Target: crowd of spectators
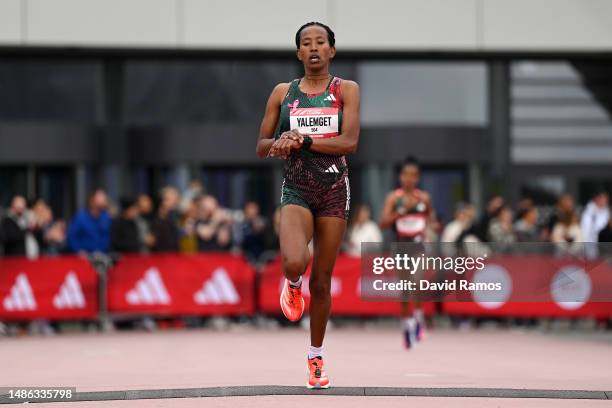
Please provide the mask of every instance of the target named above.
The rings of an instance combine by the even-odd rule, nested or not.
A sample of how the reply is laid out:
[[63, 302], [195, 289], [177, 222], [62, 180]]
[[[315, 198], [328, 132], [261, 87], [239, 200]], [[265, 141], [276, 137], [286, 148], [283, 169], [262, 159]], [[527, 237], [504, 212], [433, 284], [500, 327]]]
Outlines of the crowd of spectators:
[[[141, 253], [174, 252], [189, 253], [215, 251], [228, 251], [244, 255], [252, 264], [260, 264], [277, 257], [279, 245], [280, 210], [276, 209], [271, 217], [262, 216], [258, 202], [248, 200], [241, 209], [223, 208], [214, 196], [207, 194], [200, 182], [192, 182], [188, 189], [181, 193], [175, 187], [163, 187], [156, 198], [145, 194], [122, 198], [116, 204], [110, 203], [106, 191], [99, 189], [88, 195], [86, 207], [79, 210], [69, 222], [55, 218], [51, 207], [41, 199], [28, 203], [23, 196], [14, 196], [8, 209], [0, 210], [0, 254], [35, 258], [42, 255], [50, 256], [65, 253], [89, 254], [102, 253], [113, 256], [125, 253]], [[460, 243], [474, 243], [478, 245], [496, 246], [495, 250], [538, 250], [536, 243], [550, 243], [546, 247], [577, 256], [588, 255], [589, 246], [584, 242], [612, 242], [612, 221], [610, 214], [608, 192], [600, 191], [579, 211], [572, 195], [562, 195], [554, 208], [537, 207], [531, 199], [524, 197], [513, 210], [500, 195], [491, 197], [480, 217], [474, 205], [464, 202], [458, 203], [453, 218], [444, 223], [437, 218], [435, 210], [431, 212], [426, 234], [425, 242], [452, 243], [438, 246], [449, 255], [456, 254]], [[386, 237], [379, 227], [378, 218], [367, 205], [360, 204], [354, 207], [348, 226], [343, 251], [350, 256], [361, 256], [361, 242], [381, 242]], [[51, 322], [35, 321], [30, 326], [30, 331], [51, 334], [57, 330]], [[152, 317], [144, 316], [138, 324], [153, 331], [157, 325]], [[18, 326], [5, 326], [0, 321], [0, 334]]]
[[180, 194], [175, 187], [165, 187], [161, 189], [155, 206], [153, 198], [146, 194], [119, 199], [116, 205], [111, 204], [105, 191], [99, 188], [88, 196], [86, 207], [79, 210], [68, 223], [61, 220], [55, 220], [51, 208], [41, 199], [29, 205], [23, 196], [14, 196], [9, 207], [4, 213], [0, 212], [0, 254], [33, 258], [42, 255], [52, 255], [64, 253], [91, 254], [96, 252], [110, 254], [133, 253], [231, 251], [244, 254], [254, 264], [264, 257], [271, 256], [278, 248], [278, 213], [270, 221], [261, 215], [258, 202], [248, 200], [240, 210], [222, 208], [215, 197], [204, 192], [199, 182], [193, 182], [188, 190]]
[[[531, 198], [522, 198], [514, 210], [507, 204], [502, 196], [496, 195], [489, 199], [482, 214], [478, 216], [476, 209], [472, 204], [465, 202], [458, 203], [453, 218], [444, 224], [437, 218], [435, 209], [430, 215], [425, 242], [446, 243], [441, 249], [451, 255], [459, 243], [487, 243], [490, 249], [500, 252], [511, 252], [522, 253], [555, 251], [563, 254], [595, 256], [598, 249], [596, 245], [590, 245], [584, 243], [612, 242], [612, 220], [610, 216], [609, 195], [605, 190], [596, 192], [580, 213], [573, 197], [567, 194], [562, 195], [554, 208], [538, 208]], [[346, 253], [359, 256], [360, 242], [374, 242], [382, 240], [382, 234], [376, 222], [372, 220], [369, 208], [365, 206], [358, 206], [348, 230], [346, 248]]]
[[[596, 256], [597, 246], [584, 243], [612, 242], [612, 221], [610, 217], [609, 194], [603, 190], [597, 192], [579, 213], [574, 198], [566, 193], [559, 198], [554, 208], [539, 209], [529, 197], [521, 199], [516, 209], [512, 209], [501, 196], [494, 196], [488, 202], [482, 216], [477, 219], [474, 207], [467, 203], [460, 203], [457, 207], [453, 221], [447, 224], [442, 231], [441, 242], [485, 242], [493, 244], [498, 251], [535, 252], [551, 249], [564, 254]], [[551, 245], [536, 245], [539, 243], [550, 243]]]
[[[242, 209], [234, 210], [221, 207], [214, 196], [206, 193], [200, 182], [194, 180], [187, 190], [181, 193], [174, 187], [163, 187], [156, 198], [143, 193], [137, 196], [121, 198], [116, 205], [111, 205], [104, 190], [98, 189], [88, 196], [86, 208], [80, 209], [69, 222], [55, 218], [51, 209], [42, 199], [28, 204], [24, 197], [14, 196], [8, 209], [0, 213], [0, 254], [34, 257], [41, 255], [53, 255], [63, 253], [130, 253], [230, 251], [243, 254], [253, 263], [263, 262], [273, 257], [278, 251], [278, 226], [280, 218], [278, 208], [272, 217], [264, 217], [257, 202], [247, 200]], [[500, 195], [491, 197], [480, 218], [474, 206], [464, 202], [458, 204], [453, 218], [444, 224], [432, 212], [427, 235], [427, 241], [456, 243], [463, 242], [484, 242], [497, 243], [501, 249], [520, 243], [549, 242], [569, 253], [583, 251], [583, 242], [612, 242], [612, 232], [608, 193], [600, 190], [579, 213], [572, 195], [561, 195], [554, 209], [540, 210], [530, 198], [523, 198], [513, 210]], [[360, 256], [361, 242], [382, 242], [383, 236], [376, 219], [367, 205], [357, 205], [352, 212], [343, 249], [349, 255]]]

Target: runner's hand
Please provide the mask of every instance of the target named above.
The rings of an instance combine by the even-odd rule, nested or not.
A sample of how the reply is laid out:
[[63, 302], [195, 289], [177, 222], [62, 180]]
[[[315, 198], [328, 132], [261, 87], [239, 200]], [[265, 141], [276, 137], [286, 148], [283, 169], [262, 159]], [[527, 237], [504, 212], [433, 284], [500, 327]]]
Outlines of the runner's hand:
[[282, 137], [276, 140], [270, 149], [269, 154], [270, 157], [278, 157], [285, 160], [291, 155], [294, 150], [299, 150], [302, 144], [295, 140], [290, 137]]
[[299, 133], [300, 132], [294, 129], [289, 131], [281, 133], [281, 138], [288, 138], [292, 140], [296, 141], [301, 145], [302, 144], [304, 139], [303, 135]]

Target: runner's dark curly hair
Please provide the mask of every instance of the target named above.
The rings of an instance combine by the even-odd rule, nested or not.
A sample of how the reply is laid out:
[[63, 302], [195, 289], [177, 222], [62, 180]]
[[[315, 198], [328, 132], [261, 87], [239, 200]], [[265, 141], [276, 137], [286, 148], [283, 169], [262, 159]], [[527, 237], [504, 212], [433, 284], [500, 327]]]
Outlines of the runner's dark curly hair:
[[301, 32], [306, 28], [312, 26], [319, 26], [325, 29], [328, 35], [328, 41], [331, 47], [335, 47], [335, 35], [333, 31], [332, 31], [330, 27], [322, 23], [313, 21], [314, 22], [309, 22], [301, 26], [298, 30], [295, 37], [296, 48], [299, 48]]

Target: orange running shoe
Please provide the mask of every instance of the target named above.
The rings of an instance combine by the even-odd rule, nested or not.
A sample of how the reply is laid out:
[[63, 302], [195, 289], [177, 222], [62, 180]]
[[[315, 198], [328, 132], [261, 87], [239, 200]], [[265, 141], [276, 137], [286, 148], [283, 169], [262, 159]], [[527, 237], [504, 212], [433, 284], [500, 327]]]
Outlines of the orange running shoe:
[[289, 280], [285, 279], [285, 283], [280, 298], [280, 305], [283, 313], [289, 321], [296, 321], [300, 319], [304, 311], [305, 303], [301, 293], [301, 288], [294, 288], [289, 285]]
[[311, 359], [308, 359], [309, 377], [307, 385], [307, 388], [312, 389], [326, 389], [330, 387], [330, 383], [328, 378], [324, 369], [324, 365], [322, 357], [315, 357]]

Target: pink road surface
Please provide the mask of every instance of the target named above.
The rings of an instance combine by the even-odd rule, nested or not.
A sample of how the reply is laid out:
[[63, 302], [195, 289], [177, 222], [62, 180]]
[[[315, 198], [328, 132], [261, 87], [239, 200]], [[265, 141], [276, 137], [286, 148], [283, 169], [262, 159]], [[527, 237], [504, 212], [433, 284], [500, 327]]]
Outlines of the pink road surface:
[[334, 396], [263, 396], [257, 397], [192, 398], [155, 400], [121, 401], [35, 404], [37, 408], [76, 408], [76, 404], [81, 408], [107, 408], [111, 407], [128, 408], [184, 408], [207, 407], [230, 408], [285, 408], [289, 407], [342, 408], [410, 408], [414, 407], [423, 408], [447, 408], [451, 407], [470, 408], [601, 408], [610, 407], [610, 401], [604, 400], [571, 400], [472, 398], [442, 398], [420, 397], [356, 397]]
[[[260, 329], [239, 327], [224, 331], [202, 330], [59, 335], [54, 337], [0, 338], [0, 386], [73, 386], [79, 391], [96, 391], [183, 388], [241, 385], [304, 385], [306, 380], [305, 352], [309, 341], [307, 332], [300, 329]], [[612, 342], [596, 342], [573, 336], [556, 336], [508, 330], [429, 331], [427, 339], [410, 352], [403, 349], [399, 331], [387, 328], [353, 328], [330, 329], [325, 343], [326, 365], [333, 386], [514, 388], [612, 391]], [[400, 397], [347, 397], [315, 396], [322, 406], [361, 405], [373, 403], [377, 406], [399, 406], [409, 401], [419, 401], [418, 407], [446, 407], [456, 399], [465, 407], [546, 407], [550, 406], [567, 407], [600, 406], [607, 401], [553, 400], [536, 399], [528, 400], [469, 398]], [[117, 406], [122, 407], [259, 406], [274, 407], [290, 401], [309, 401], [310, 396], [263, 396], [259, 397], [242, 397], [62, 403], [44, 404], [55, 407], [78, 407]]]

